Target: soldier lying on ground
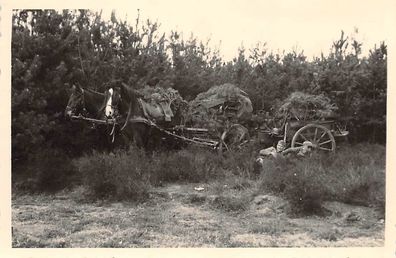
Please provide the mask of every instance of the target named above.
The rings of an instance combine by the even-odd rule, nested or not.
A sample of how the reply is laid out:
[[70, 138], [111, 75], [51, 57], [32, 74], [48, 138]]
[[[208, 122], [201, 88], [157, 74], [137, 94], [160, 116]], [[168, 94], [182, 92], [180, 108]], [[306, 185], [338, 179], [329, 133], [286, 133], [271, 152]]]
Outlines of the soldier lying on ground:
[[280, 140], [277, 145], [276, 148], [272, 147], [260, 150], [259, 155], [259, 156], [256, 161], [257, 162], [261, 164], [263, 164], [263, 162], [264, 158], [268, 157], [272, 157], [277, 158], [281, 156], [288, 156], [292, 154], [296, 155], [298, 157], [303, 157], [310, 153], [313, 147], [313, 144], [309, 141], [305, 141], [301, 147], [297, 147], [291, 148], [286, 149], [286, 144], [284, 140]]

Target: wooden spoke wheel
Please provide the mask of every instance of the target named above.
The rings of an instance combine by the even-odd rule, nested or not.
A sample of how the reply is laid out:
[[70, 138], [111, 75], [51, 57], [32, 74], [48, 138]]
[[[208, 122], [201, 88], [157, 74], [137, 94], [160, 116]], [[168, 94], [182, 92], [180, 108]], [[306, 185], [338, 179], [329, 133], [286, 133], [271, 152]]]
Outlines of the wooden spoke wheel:
[[336, 148], [336, 143], [333, 135], [329, 129], [324, 126], [315, 124], [308, 124], [297, 131], [294, 135], [292, 139], [291, 147], [301, 147], [305, 141], [310, 141], [313, 145], [313, 149], [323, 151], [334, 152]]

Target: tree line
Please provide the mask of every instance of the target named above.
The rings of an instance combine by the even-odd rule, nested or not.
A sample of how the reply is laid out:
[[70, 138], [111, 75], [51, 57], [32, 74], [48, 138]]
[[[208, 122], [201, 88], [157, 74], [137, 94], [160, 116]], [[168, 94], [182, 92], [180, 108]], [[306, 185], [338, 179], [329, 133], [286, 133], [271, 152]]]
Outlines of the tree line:
[[159, 24], [148, 20], [144, 21], [138, 16], [134, 24], [118, 19], [113, 11], [110, 20], [105, 20], [100, 12], [92, 12], [88, 10], [15, 10], [13, 14], [12, 35], [12, 151], [13, 163], [28, 161], [44, 151], [59, 152], [69, 156], [78, 155], [94, 146], [101, 147], [104, 140], [83, 125], [66, 121], [63, 116], [68, 97], [68, 90], [72, 84], [79, 84], [84, 87], [103, 92], [108, 82], [120, 80], [136, 88], [152, 85], [175, 88], [187, 100], [192, 100], [201, 92], [208, 90], [211, 86], [232, 83], [237, 85], [249, 94], [255, 110], [262, 110], [270, 112], [293, 92], [298, 91], [311, 94], [323, 94], [331, 99], [338, 107], [338, 115], [349, 120], [350, 140], [354, 142], [366, 142], [385, 143], [386, 139], [387, 47], [383, 41], [369, 51], [368, 57], [362, 55], [362, 43], [341, 33], [339, 40], [332, 42], [329, 54], [308, 60], [302, 51], [275, 53], [269, 50], [261, 42], [251, 49], [239, 48], [237, 56], [230, 61], [223, 61], [219, 49], [211, 48], [208, 42], [201, 41], [193, 36], [185, 39], [178, 31], [172, 31], [168, 34], [161, 32]]

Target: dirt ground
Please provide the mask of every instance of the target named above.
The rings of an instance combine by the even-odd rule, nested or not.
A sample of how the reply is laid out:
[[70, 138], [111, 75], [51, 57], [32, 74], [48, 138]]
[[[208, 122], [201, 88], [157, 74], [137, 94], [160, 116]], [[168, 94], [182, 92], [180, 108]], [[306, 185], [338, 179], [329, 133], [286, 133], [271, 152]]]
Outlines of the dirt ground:
[[[374, 208], [354, 206], [336, 202], [325, 203], [325, 207], [333, 213], [326, 217], [312, 216], [292, 219], [285, 211], [286, 202], [280, 198], [272, 195], [260, 195], [247, 200], [243, 210], [224, 209], [220, 196], [210, 185], [196, 185], [192, 184], [180, 185], [173, 184], [154, 189], [150, 194], [149, 200], [143, 203], [117, 202], [88, 202], [81, 198], [82, 189], [77, 189], [70, 192], [65, 191], [54, 195], [13, 195], [12, 206], [13, 247], [186, 247], [326, 247], [330, 246], [345, 247], [371, 247], [384, 245], [384, 220], [379, 218]], [[194, 187], [202, 187], [201, 191], [196, 191]]]

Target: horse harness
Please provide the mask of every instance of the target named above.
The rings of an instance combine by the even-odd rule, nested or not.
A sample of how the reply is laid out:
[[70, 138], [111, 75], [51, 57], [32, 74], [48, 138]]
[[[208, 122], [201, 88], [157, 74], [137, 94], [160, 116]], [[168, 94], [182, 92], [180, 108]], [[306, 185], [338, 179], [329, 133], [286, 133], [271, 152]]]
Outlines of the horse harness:
[[[107, 118], [104, 120], [100, 119], [96, 119], [87, 117], [89, 113], [86, 108], [85, 101], [85, 90], [81, 87], [81, 91], [78, 97], [81, 97], [82, 112], [77, 116], [72, 116], [73, 119], [75, 119], [87, 121], [92, 123], [93, 128], [95, 128], [95, 125], [98, 124], [112, 125], [112, 129], [109, 135], [112, 136], [112, 143], [114, 143], [115, 137], [115, 128], [116, 124], [118, 124], [115, 118], [107, 119]], [[113, 105], [110, 106], [113, 108]], [[101, 108], [100, 112], [103, 108]]]

